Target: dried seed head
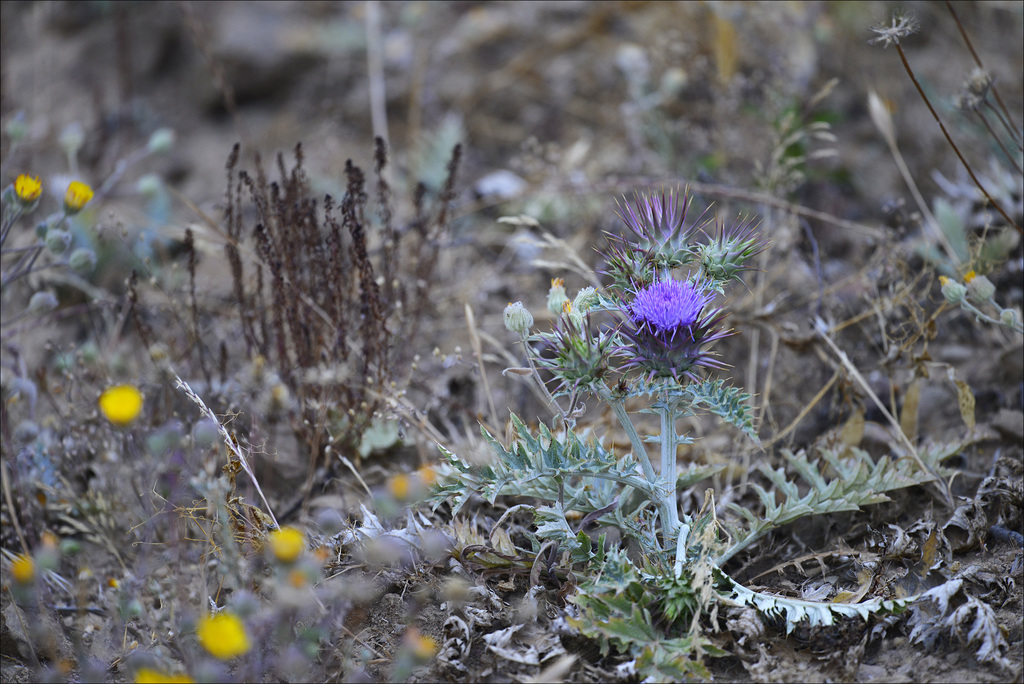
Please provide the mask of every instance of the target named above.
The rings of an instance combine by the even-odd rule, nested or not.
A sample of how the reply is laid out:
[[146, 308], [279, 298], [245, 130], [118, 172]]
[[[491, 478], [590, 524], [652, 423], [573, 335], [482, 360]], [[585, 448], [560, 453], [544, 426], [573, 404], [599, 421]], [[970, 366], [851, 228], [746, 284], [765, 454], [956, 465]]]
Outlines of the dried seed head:
[[899, 45], [902, 39], [916, 32], [920, 24], [914, 15], [897, 10], [893, 14], [889, 25], [881, 25], [870, 29], [879, 36], [868, 42], [875, 44], [882, 43], [884, 48], [893, 45]]

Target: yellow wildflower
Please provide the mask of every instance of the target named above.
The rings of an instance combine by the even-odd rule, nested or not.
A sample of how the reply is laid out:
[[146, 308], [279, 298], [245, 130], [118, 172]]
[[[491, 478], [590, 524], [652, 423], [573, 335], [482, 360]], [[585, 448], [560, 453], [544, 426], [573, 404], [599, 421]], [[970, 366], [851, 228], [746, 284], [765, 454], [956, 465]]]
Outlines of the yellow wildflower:
[[300, 569], [293, 569], [288, 573], [287, 582], [290, 586], [296, 589], [301, 589], [309, 585], [309, 578], [307, 573]]
[[436, 640], [430, 636], [424, 635], [415, 627], [410, 627], [404, 636], [404, 641], [416, 659], [422, 661], [426, 661], [434, 657], [438, 651], [438, 645]]
[[12, 564], [12, 574], [17, 582], [24, 585], [30, 584], [35, 579], [35, 563], [31, 558], [25, 555], [19, 555]]
[[64, 201], [65, 211], [69, 214], [74, 214], [80, 211], [93, 197], [94, 193], [91, 187], [84, 183], [77, 181], [72, 181], [69, 185], [65, 194]]
[[389, 491], [394, 498], [403, 501], [409, 498], [412, 488], [412, 483], [407, 475], [399, 473], [390, 479], [388, 483], [388, 487]]
[[420, 478], [425, 485], [431, 485], [435, 483], [438, 476], [432, 466], [427, 465], [420, 468], [417, 472]]
[[140, 668], [135, 675], [135, 684], [190, 684], [195, 681], [186, 674], [180, 674], [174, 675], [150, 668]]
[[42, 189], [41, 183], [38, 177], [31, 177], [21, 173], [16, 179], [14, 184], [16, 196], [25, 204], [29, 204], [35, 201], [40, 197]]
[[117, 385], [109, 388], [102, 393], [99, 399], [99, 406], [101, 411], [108, 420], [117, 427], [123, 427], [131, 423], [137, 418], [141, 411], [143, 403], [143, 396], [138, 389], [130, 385]]
[[964, 284], [969, 284], [978, 276], [974, 270], [970, 270], [965, 274], [964, 279]]
[[202, 646], [212, 655], [221, 660], [228, 660], [245, 654], [250, 650], [251, 644], [244, 626], [240, 618], [230, 613], [220, 613], [216, 615], [207, 615], [201, 618], [197, 630], [197, 635]]
[[306, 545], [304, 535], [298, 530], [292, 527], [287, 527], [270, 532], [269, 545], [272, 552], [279, 561], [288, 564], [294, 563], [300, 556]]

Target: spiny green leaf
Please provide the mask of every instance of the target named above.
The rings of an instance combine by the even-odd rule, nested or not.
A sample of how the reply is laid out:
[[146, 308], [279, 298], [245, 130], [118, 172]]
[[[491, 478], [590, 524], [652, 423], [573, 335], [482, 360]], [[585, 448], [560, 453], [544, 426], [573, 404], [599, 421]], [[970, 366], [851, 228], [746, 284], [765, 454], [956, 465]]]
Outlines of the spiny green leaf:
[[[789, 464], [809, 486], [807, 493], [801, 497], [796, 482], [792, 481], [783, 469], [772, 469], [762, 463], [759, 471], [775, 486], [771, 493], [754, 482], [752, 487], [765, 509], [762, 515], [756, 518], [748, 511], [731, 503], [729, 509], [751, 523], [747, 532], [737, 536], [732, 546], [716, 560], [720, 564], [772, 530], [806, 516], [859, 510], [863, 506], [889, 501], [886, 492], [926, 483], [933, 478], [929, 473], [920, 470], [911, 458], [892, 459], [883, 456], [876, 463], [865, 451], [855, 448], [846, 448], [842, 451], [821, 449], [819, 454], [835, 474], [827, 479], [817, 463], [810, 461], [804, 451], [794, 453], [784, 450], [783, 455]], [[960, 450], [949, 445], [923, 447], [919, 454], [925, 463], [942, 474], [946, 472], [938, 465]]]

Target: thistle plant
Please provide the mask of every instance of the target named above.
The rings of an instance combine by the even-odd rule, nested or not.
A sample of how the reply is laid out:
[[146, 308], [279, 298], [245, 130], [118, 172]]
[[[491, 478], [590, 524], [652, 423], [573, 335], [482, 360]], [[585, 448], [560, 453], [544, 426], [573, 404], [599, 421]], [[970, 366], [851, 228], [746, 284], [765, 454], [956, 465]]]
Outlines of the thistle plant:
[[[646, 675], [672, 680], [705, 673], [698, 655], [714, 650], [698, 630], [698, 621], [716, 601], [755, 607], [763, 612], [784, 617], [788, 632], [804, 618], [813, 625], [832, 624], [834, 616], [865, 616], [873, 611], [901, 609], [905, 601], [880, 598], [857, 604], [817, 603], [755, 592], [730, 579], [721, 568], [724, 562], [771, 530], [806, 515], [849, 510], [886, 500], [885, 491], [926, 481], [932, 476], [883, 458], [877, 465], [863, 453], [851, 462], [823, 453], [836, 477], [830, 482], [803, 453], [786, 457], [811, 488], [803, 497], [782, 472], [761, 468], [784, 500], [754, 484], [765, 506], [764, 518], [742, 509], [735, 512], [749, 524], [744, 530], [717, 519], [712, 490], [706, 490], [704, 507], [692, 516], [680, 508], [680, 492], [721, 469], [693, 464], [679, 468], [678, 447], [693, 440], [677, 431], [681, 419], [704, 411], [715, 414], [759, 444], [749, 395], [711, 375], [727, 365], [715, 352], [714, 343], [735, 333], [725, 326], [726, 313], [716, 297], [741, 278], [751, 258], [766, 249], [767, 241], [750, 219], [729, 227], [706, 213], [688, 223], [689, 195], [671, 191], [658, 194], [639, 193], [618, 212], [628, 229], [623, 236], [611, 236], [603, 254], [608, 285], [601, 291], [586, 287], [571, 301], [560, 278], [553, 281], [546, 305], [558, 318], [549, 332], [532, 332], [534, 318], [520, 301], [505, 308], [505, 325], [524, 345], [529, 368], [511, 369], [518, 376], [533, 376], [557, 412], [551, 428], [543, 424], [536, 435], [513, 413], [514, 439], [508, 447], [484, 430], [484, 436], [500, 457], [496, 463], [475, 468], [442, 447], [448, 463], [440, 468], [434, 503], [450, 502], [455, 515], [475, 493], [493, 503], [498, 496], [524, 496], [542, 500], [543, 505], [519, 504], [514, 510], [533, 510], [536, 526], [528, 549], [518, 549], [521, 558], [533, 558], [532, 579], [569, 577], [581, 563], [589, 569], [571, 601], [579, 608], [571, 623], [607, 648], [631, 652]], [[588, 428], [576, 428], [587, 396], [609, 405], [629, 440], [631, 451], [620, 457]], [[586, 536], [590, 524], [616, 527], [640, 546], [640, 559]], [[633, 416], [636, 410], [658, 416], [659, 432], [645, 436]], [[943, 455], [928, 455], [930, 463]]]

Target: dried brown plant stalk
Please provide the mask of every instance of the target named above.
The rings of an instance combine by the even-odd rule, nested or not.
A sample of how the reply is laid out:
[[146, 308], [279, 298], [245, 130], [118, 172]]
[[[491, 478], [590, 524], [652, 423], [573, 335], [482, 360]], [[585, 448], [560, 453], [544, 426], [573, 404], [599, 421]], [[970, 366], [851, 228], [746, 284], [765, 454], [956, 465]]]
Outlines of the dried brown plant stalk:
[[[228, 351], [266, 359], [297, 402], [289, 418], [294, 432], [315, 460], [332, 441], [336, 452], [357, 445], [385, 398], [376, 388], [387, 388], [415, 351], [405, 341], [415, 338], [428, 303], [442, 235], [446, 231], [461, 149], [454, 149], [447, 182], [437, 199], [437, 210], [429, 215], [425, 207], [426, 191], [421, 187], [414, 193], [414, 213], [407, 225], [396, 225], [390, 187], [385, 178], [387, 147], [378, 137], [375, 150], [374, 212], [371, 208], [365, 174], [350, 161], [346, 163], [347, 188], [340, 202], [327, 195], [320, 201], [313, 197], [304, 167], [302, 146], [295, 146], [293, 167], [286, 168], [283, 154], [275, 159], [279, 180], [270, 182], [258, 158], [254, 175], [238, 169], [238, 146], [228, 158], [227, 208], [224, 216], [225, 247], [240, 324], [240, 341], [226, 341]], [[248, 206], [255, 210], [254, 226], [245, 225]]]

